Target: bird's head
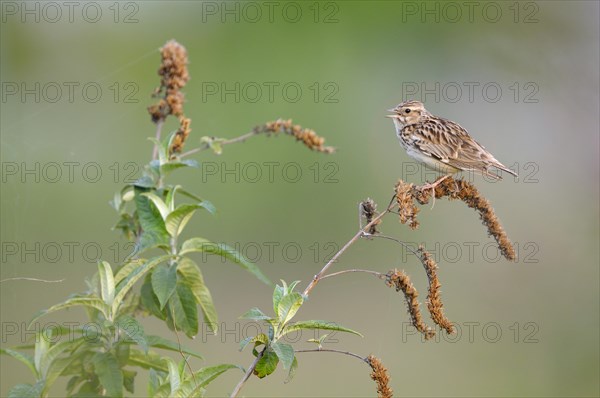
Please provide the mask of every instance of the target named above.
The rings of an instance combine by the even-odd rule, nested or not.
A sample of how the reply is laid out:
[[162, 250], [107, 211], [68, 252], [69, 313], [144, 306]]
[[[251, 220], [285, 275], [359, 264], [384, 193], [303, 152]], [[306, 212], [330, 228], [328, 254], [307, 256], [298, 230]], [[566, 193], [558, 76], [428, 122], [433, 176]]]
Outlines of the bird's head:
[[385, 116], [393, 119], [394, 123], [397, 125], [405, 126], [415, 124], [420, 122], [426, 116], [430, 116], [429, 112], [425, 109], [424, 105], [419, 101], [413, 100], [409, 100], [401, 103], [394, 108], [388, 110], [391, 114]]

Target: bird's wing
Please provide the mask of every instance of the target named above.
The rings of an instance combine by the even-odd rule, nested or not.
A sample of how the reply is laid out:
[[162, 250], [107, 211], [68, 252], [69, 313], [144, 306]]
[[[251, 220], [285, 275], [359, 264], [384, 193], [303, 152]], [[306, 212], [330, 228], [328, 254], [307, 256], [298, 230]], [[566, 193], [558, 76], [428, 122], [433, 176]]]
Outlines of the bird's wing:
[[481, 145], [471, 138], [467, 131], [460, 125], [449, 120], [439, 118], [438, 120], [434, 119], [429, 119], [421, 123], [419, 127], [414, 130], [415, 139], [414, 144], [423, 152], [451, 166], [464, 171], [474, 171], [494, 177], [501, 178], [495, 174], [488, 171], [489, 167], [495, 167], [513, 174], [515, 173], [503, 165], [497, 160]]

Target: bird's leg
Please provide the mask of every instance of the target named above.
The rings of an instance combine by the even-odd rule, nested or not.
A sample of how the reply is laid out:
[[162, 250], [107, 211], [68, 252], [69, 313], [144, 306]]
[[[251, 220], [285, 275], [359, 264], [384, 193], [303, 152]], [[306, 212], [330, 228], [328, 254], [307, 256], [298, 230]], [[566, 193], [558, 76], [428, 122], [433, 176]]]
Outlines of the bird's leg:
[[422, 185], [420, 189], [423, 190], [431, 189], [432, 193], [432, 208], [430, 209], [433, 209], [435, 204], [435, 189], [437, 185], [438, 185], [447, 178], [450, 177], [450, 174], [439, 177], [432, 183], [427, 183]]

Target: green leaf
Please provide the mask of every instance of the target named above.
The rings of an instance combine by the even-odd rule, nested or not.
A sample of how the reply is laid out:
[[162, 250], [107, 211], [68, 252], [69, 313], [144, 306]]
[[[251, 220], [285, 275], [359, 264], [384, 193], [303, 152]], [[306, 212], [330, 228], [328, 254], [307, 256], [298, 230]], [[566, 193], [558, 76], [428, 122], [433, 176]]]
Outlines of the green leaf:
[[168, 372], [168, 368], [163, 358], [154, 352], [150, 351], [146, 354], [140, 350], [132, 348], [130, 351], [130, 355], [128, 360], [128, 364], [132, 366], [137, 366], [146, 369], [153, 369], [164, 372]]
[[170, 212], [174, 211], [175, 205], [175, 193], [182, 187], [179, 185], [174, 185], [176, 186], [166, 188], [167, 192], [165, 202]]
[[190, 339], [198, 333], [198, 312], [195, 298], [190, 288], [184, 284], [178, 282], [176, 290], [169, 301], [169, 311], [168, 315], [174, 317], [174, 322], [178, 330], [182, 330]]
[[36, 378], [40, 377], [39, 376], [35, 366], [33, 357], [27, 353], [23, 353], [16, 351], [6, 348], [8, 349], [0, 349], [0, 354], [8, 355], [18, 360], [27, 366], [35, 377]]
[[156, 186], [156, 182], [151, 175], [145, 174], [144, 175], [135, 181], [132, 185], [136, 188], [143, 188], [141, 189], [148, 188], [155, 188]]
[[110, 307], [106, 305], [104, 301], [99, 298], [93, 297], [77, 297], [69, 299], [62, 303], [57, 304], [51, 307], [46, 310], [41, 311], [37, 314], [34, 317], [30, 322], [29, 325], [30, 326], [37, 320], [42, 316], [59, 310], [78, 306], [82, 306], [99, 310], [105, 317], [105, 318], [110, 319], [109, 315], [110, 313]]
[[266, 349], [263, 353], [262, 357], [258, 361], [254, 370], [254, 374], [261, 379], [269, 375], [274, 372], [278, 364], [279, 360], [278, 356], [270, 349]]
[[8, 394], [8, 398], [40, 398], [44, 387], [42, 380], [33, 385], [29, 384], [18, 384], [11, 388]]
[[285, 383], [289, 383], [294, 377], [298, 367], [298, 362], [296, 356], [294, 356], [294, 358], [288, 373], [288, 376], [284, 382]]
[[200, 390], [207, 386], [211, 382], [219, 376], [228, 370], [233, 369], [239, 369], [243, 371], [239, 366], [230, 364], [220, 364], [222, 365], [211, 366], [202, 368], [194, 373], [194, 377], [192, 378], [191, 382], [198, 384], [190, 394], [190, 396], [200, 396]]
[[142, 259], [135, 259], [129, 261], [121, 266], [114, 277], [115, 285], [117, 285], [124, 279], [128, 276], [138, 268], [144, 264], [146, 260]]
[[265, 345], [268, 345], [269, 341], [269, 337], [263, 333], [262, 333], [255, 336], [251, 336], [247, 337], [240, 342], [240, 349], [238, 350], [242, 351], [249, 343], [255, 343], [255, 347], [257, 346], [256, 342], [257, 343]]
[[150, 199], [156, 208], [159, 212], [164, 221], [169, 213], [169, 210], [167, 206], [163, 200], [162, 199], [152, 192], [145, 192], [141, 194], [141, 195], [146, 197]]
[[177, 265], [160, 265], [151, 273], [151, 281], [153, 290], [160, 303], [160, 309], [162, 310], [174, 292], [177, 284]]
[[115, 326], [121, 330], [130, 338], [134, 341], [147, 353], [148, 351], [148, 344], [144, 330], [141, 324], [134, 318], [128, 315], [123, 315], [115, 322]]
[[280, 301], [277, 310], [277, 314], [281, 325], [284, 326], [291, 320], [303, 303], [303, 299], [302, 295], [296, 292], [292, 292], [284, 296]]
[[[273, 294], [273, 303], [274, 313], [277, 314], [278, 310], [279, 303], [280, 301], [286, 293], [285, 290], [286, 290], [284, 286], [282, 286], [276, 285]], [[282, 281], [285, 286], [285, 283], [282, 279]]]
[[154, 143], [154, 144], [158, 149], [157, 153], [159, 158], [158, 160], [161, 165], [167, 162], [168, 160], [168, 147], [169, 147], [167, 143], [161, 143], [160, 141], [153, 137], [148, 137], [148, 139]]
[[271, 347], [274, 352], [275, 352], [279, 359], [282, 363], [284, 369], [290, 369], [295, 356], [293, 347], [289, 344], [278, 342], [272, 342]]
[[[85, 337], [80, 337], [76, 339], [61, 341], [48, 348], [45, 355], [41, 358], [40, 367], [40, 375], [42, 379], [46, 379], [50, 378], [48, 375], [50, 369], [58, 358], [62, 354], [66, 351], [74, 351], [85, 341]], [[39, 337], [43, 339], [42, 335]]]
[[115, 282], [112, 269], [109, 263], [105, 261], [99, 261], [98, 264], [98, 272], [100, 279], [100, 288], [101, 296], [105, 303], [109, 306], [111, 306], [114, 299], [115, 289]]
[[45, 381], [45, 385], [44, 389], [47, 391], [54, 383], [58, 377], [62, 375], [72, 363], [74, 363], [79, 359], [79, 355], [75, 355], [71, 355], [63, 358], [59, 358], [53, 361], [52, 365], [49, 367]]
[[123, 370], [123, 384], [125, 389], [129, 392], [133, 394], [134, 393], [135, 379], [137, 372], [128, 370]]
[[360, 333], [351, 329], [344, 327], [336, 323], [327, 321], [319, 320], [308, 320], [310, 321], [295, 322], [297, 323], [286, 325], [283, 330], [282, 336], [289, 333], [299, 330], [305, 329], [314, 330], [314, 329], [340, 331], [350, 333], [363, 337], [364, 336]]
[[124, 297], [138, 280], [143, 277], [145, 273], [149, 271], [164, 261], [165, 261], [173, 257], [170, 255], [165, 255], [163, 256], [155, 257], [144, 264], [143, 266], [139, 267], [134, 271], [125, 279], [121, 283], [115, 297], [112, 308], [112, 313], [116, 314], [121, 303]]
[[106, 395], [112, 397], [121, 397], [123, 394], [123, 375], [116, 357], [110, 352], [103, 353], [97, 353], [93, 360], [96, 375], [98, 376], [100, 383], [106, 391]]
[[153, 290], [151, 281], [151, 277], [146, 277], [144, 282], [140, 290], [141, 298], [141, 302], [143, 306], [149, 313], [162, 320], [166, 320], [166, 310], [161, 310], [160, 303]]
[[162, 174], [166, 175], [173, 171], [177, 169], [188, 167], [201, 168], [198, 162], [192, 159], [187, 159], [185, 160], [172, 160], [168, 162], [161, 165], [160, 170]]
[[273, 318], [265, 314], [259, 309], [255, 307], [254, 307], [238, 318], [242, 319], [261, 320], [272, 320]]
[[168, 358], [165, 358], [165, 362], [167, 363], [169, 371], [169, 380], [171, 393], [173, 393], [179, 388], [180, 384], [180, 377], [177, 365], [175, 363], [172, 359]]
[[161, 245], [161, 244], [168, 245], [168, 238], [169, 236], [165, 228], [164, 219], [161, 215], [161, 212], [154, 206], [150, 204], [150, 200], [146, 194], [150, 193], [156, 197], [151, 191], [136, 187], [135, 188], [135, 204], [140, 224], [144, 233], [142, 236], [147, 235], [144, 243], [146, 247], [153, 247]]
[[257, 266], [246, 259], [234, 249], [224, 244], [217, 244], [202, 238], [196, 237], [198, 238], [192, 238], [183, 243], [181, 250], [179, 254], [182, 255], [193, 252], [204, 252], [218, 255], [236, 263], [251, 273], [260, 280], [268, 284], [273, 284], [260, 270]]
[[152, 347], [157, 348], [165, 349], [171, 351], [178, 352], [180, 351], [184, 353], [195, 357], [200, 359], [204, 359], [201, 355], [183, 346], [180, 346], [176, 343], [158, 336], [151, 335], [147, 335], [146, 338], [148, 345]]
[[208, 326], [211, 331], [216, 332], [218, 328], [218, 318], [211, 294], [205, 283], [200, 269], [194, 261], [186, 257], [180, 259], [177, 268], [182, 278], [181, 282], [190, 288], [197, 302], [201, 306], [203, 313], [204, 321]]
[[173, 237], [180, 235], [183, 230], [193, 215], [196, 210], [202, 207], [201, 205], [197, 204], [182, 204], [175, 209], [166, 216], [165, 225], [168, 233]]

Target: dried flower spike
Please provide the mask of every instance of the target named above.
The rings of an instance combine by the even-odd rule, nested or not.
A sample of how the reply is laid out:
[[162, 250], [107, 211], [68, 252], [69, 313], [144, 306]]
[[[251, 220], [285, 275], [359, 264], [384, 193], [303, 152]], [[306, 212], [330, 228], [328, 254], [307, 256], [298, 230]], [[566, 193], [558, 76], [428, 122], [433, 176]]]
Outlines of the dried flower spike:
[[371, 379], [375, 381], [377, 385], [378, 398], [393, 398], [393, 390], [389, 386], [389, 382], [390, 378], [387, 370], [378, 358], [372, 355], [370, 355], [366, 360], [372, 370], [370, 375]]
[[151, 105], [148, 109], [154, 123], [164, 121], [168, 115], [173, 115], [179, 117], [183, 116], [183, 110], [184, 94], [180, 91], [185, 85], [189, 79], [189, 76], [187, 67], [188, 61], [186, 48], [174, 40], [170, 40], [161, 49], [161, 65], [157, 73], [161, 76], [161, 83], [159, 87], [155, 89], [154, 96], [161, 97], [157, 104]]
[[328, 154], [334, 152], [335, 148], [327, 146], [324, 146], [325, 139], [317, 135], [312, 129], [304, 128], [299, 125], [293, 125], [291, 119], [286, 120], [278, 119], [278, 120], [269, 122], [254, 129], [255, 134], [263, 133], [272, 134], [277, 134], [281, 132], [295, 137], [298, 141], [302, 141], [304, 145], [308, 147], [309, 149]]
[[390, 287], [395, 287], [397, 292], [402, 291], [405, 297], [412, 324], [419, 332], [423, 333], [426, 340], [427, 340], [435, 336], [435, 331], [428, 327], [423, 320], [419, 307], [420, 305], [418, 301], [418, 292], [410, 280], [409, 276], [405, 273], [396, 269], [389, 271], [386, 275], [386, 285]]
[[395, 186], [396, 200], [399, 207], [399, 212], [400, 222], [404, 224], [408, 223], [411, 229], [417, 229], [419, 224], [416, 218], [419, 211], [413, 201], [413, 193], [415, 189], [413, 184], [407, 183], [399, 179]]
[[429, 283], [429, 287], [427, 301], [427, 306], [433, 322], [445, 330], [448, 334], [452, 334], [455, 331], [451, 321], [446, 318], [443, 311], [443, 303], [441, 299], [441, 284], [437, 275], [437, 265], [429, 253], [420, 245], [417, 251], [419, 253], [421, 262], [425, 268]]

